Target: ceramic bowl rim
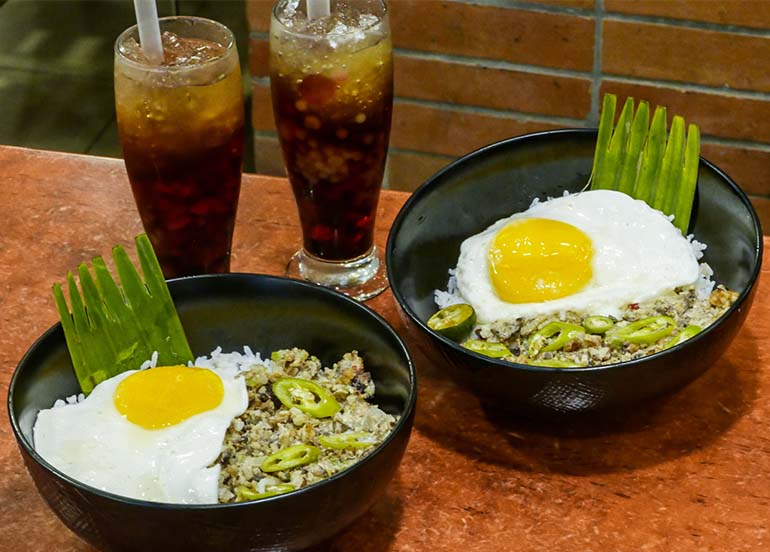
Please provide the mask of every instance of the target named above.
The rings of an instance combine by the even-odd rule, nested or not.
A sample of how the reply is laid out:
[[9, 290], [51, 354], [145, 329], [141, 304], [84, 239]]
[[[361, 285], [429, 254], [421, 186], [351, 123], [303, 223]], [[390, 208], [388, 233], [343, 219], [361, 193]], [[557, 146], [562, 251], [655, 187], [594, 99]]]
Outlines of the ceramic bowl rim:
[[384, 318], [370, 307], [333, 290], [308, 282], [272, 275], [242, 272], [233, 272], [222, 274], [208, 274], [182, 277], [168, 280], [169, 285], [177, 282], [193, 280], [202, 282], [209, 279], [241, 279], [278, 282], [282, 285], [297, 285], [334, 301], [341, 301], [354, 307], [364, 316], [371, 316], [378, 322], [383, 330], [392, 337], [406, 360], [410, 384], [409, 394], [405, 401], [404, 410], [396, 424], [384, 440], [366, 456], [347, 468], [328, 478], [298, 490], [253, 501], [246, 501], [231, 503], [199, 504], [186, 504], [155, 502], [132, 498], [105, 491], [80, 482], [57, 469], [39, 455], [23, 434], [13, 410], [14, 392], [19, 374], [31, 355], [48, 341], [55, 332], [60, 331], [61, 323], [57, 322], [45, 331], [26, 351], [14, 370], [8, 389], [7, 407], [13, 434], [17, 442], [34, 461], [52, 476], [83, 491], [129, 506], [161, 510], [199, 511], [204, 510], [225, 510], [248, 507], [258, 507], [289, 498], [298, 498], [302, 495], [332, 484], [370, 462], [379, 454], [402, 432], [414, 413], [417, 397], [417, 376], [412, 357], [402, 338]]
[[[390, 288], [399, 306], [421, 330], [455, 352], [509, 371], [524, 371], [532, 373], [586, 374], [602, 372], [608, 370], [621, 370], [632, 369], [639, 365], [690, 347], [704, 340], [735, 312], [740, 309], [756, 284], [761, 270], [763, 254], [763, 238], [761, 226], [758, 216], [746, 193], [723, 171], [715, 165], [701, 156], [699, 162], [715, 173], [739, 199], [748, 210], [752, 220], [752, 225], [757, 246], [753, 251], [754, 266], [747, 284], [731, 307], [713, 323], [694, 337], [672, 347], [641, 358], [597, 366], [560, 368], [536, 366], [511, 362], [492, 358], [469, 350], [452, 340], [430, 329], [410, 307], [400, 289], [394, 285], [394, 279], [389, 269], [388, 273]], [[586, 135], [597, 134], [598, 128], [563, 128], [525, 134], [501, 140], [479, 148], [455, 160], [431, 176], [412, 193], [396, 216], [389, 233], [386, 248], [386, 266], [392, 267], [395, 244], [395, 237], [404, 225], [404, 221], [415, 205], [422, 200], [445, 175], [468, 163], [497, 149], [512, 144], [562, 135]]]

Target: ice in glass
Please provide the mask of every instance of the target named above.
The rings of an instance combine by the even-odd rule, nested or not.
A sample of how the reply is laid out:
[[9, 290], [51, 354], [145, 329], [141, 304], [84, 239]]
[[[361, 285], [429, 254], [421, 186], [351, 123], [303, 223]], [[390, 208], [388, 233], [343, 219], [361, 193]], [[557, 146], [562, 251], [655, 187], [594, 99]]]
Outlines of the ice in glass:
[[201, 18], [177, 17], [160, 19], [165, 58], [162, 65], [154, 66], [148, 63], [139, 46], [136, 28], [127, 29], [115, 44], [115, 95], [118, 126], [125, 164], [140, 216], [167, 278], [229, 270], [231, 242], [240, 188], [244, 139], [244, 117], [241, 75], [236, 47], [232, 33], [221, 24]]

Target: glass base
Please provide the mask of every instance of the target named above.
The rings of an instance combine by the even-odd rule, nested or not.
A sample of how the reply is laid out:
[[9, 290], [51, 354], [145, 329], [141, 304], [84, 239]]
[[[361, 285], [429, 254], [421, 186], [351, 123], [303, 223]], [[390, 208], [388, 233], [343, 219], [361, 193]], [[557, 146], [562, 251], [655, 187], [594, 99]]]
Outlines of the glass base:
[[304, 250], [300, 250], [292, 256], [286, 268], [285, 275], [292, 278], [304, 280], [333, 289], [359, 301], [364, 301], [372, 298], [388, 288], [388, 282], [384, 258], [375, 246], [368, 255], [351, 261], [333, 262], [320, 260], [307, 254]]

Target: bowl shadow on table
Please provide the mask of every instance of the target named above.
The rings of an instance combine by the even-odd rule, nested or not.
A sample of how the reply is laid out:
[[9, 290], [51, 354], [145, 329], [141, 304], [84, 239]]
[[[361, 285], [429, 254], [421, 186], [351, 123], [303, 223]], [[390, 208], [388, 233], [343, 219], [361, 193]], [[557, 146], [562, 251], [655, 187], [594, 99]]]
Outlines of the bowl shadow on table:
[[[442, 373], [440, 363], [429, 361], [429, 353], [417, 343], [409, 343], [420, 378], [420, 398], [415, 420], [415, 429], [440, 445], [472, 458], [506, 468], [532, 472], [584, 475], [627, 471], [668, 461], [705, 447], [725, 432], [749, 410], [756, 397], [757, 373], [728, 352], [698, 379], [671, 395], [618, 411], [567, 415], [557, 418], [526, 418], [484, 403], [470, 390], [462, 387]], [[752, 340], [738, 339], [742, 359], [758, 358], [758, 354]]]

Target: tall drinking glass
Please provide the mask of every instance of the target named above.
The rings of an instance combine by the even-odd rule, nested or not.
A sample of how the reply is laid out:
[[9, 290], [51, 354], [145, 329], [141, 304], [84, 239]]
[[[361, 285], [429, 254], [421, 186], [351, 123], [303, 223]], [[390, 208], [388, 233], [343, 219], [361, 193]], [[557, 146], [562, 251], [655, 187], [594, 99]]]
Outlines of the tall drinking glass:
[[244, 112], [240, 69], [235, 40], [229, 29], [214, 21], [193, 17], [173, 17], [160, 19], [165, 59], [161, 65], [151, 65], [141, 51], [136, 25], [120, 35], [115, 44], [115, 95], [118, 127], [126, 168], [141, 219], [158, 257], [166, 278], [204, 273], [229, 271], [231, 243], [240, 188], [244, 142]]
[[374, 244], [375, 217], [387, 154], [393, 99], [392, 49], [386, 6], [382, 0], [331, 0], [331, 14], [311, 19], [307, 17], [306, 1], [279, 0], [273, 10], [270, 29], [270, 72], [273, 107], [284, 159], [297, 204], [303, 233], [303, 247], [289, 262], [287, 274], [327, 286], [362, 300], [372, 297], [387, 287], [384, 261]]

